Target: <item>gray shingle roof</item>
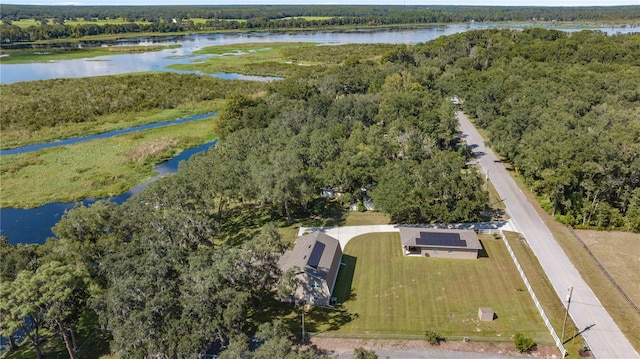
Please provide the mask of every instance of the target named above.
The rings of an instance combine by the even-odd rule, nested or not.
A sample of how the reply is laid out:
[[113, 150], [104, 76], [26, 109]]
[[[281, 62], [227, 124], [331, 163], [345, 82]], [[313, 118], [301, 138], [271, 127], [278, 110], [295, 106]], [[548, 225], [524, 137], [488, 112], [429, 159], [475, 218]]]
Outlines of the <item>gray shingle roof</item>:
[[[326, 280], [332, 264], [340, 246], [340, 244], [338, 240], [321, 232], [313, 232], [313, 233], [296, 238], [294, 249], [283, 254], [279, 261], [279, 267], [284, 271], [294, 267], [298, 267], [302, 270], [316, 277]], [[333, 281], [333, 278], [328, 279]]]

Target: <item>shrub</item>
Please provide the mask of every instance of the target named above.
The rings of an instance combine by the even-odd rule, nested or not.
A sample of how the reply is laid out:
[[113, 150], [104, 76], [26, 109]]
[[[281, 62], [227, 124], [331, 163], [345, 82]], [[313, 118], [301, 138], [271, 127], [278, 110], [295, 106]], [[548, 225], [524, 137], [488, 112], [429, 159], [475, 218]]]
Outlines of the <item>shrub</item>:
[[531, 351], [535, 346], [536, 345], [533, 339], [525, 337], [522, 333], [517, 333], [515, 336], [514, 341], [516, 349], [523, 353]]
[[366, 349], [362, 347], [358, 347], [354, 349], [353, 358], [356, 359], [376, 359], [379, 357], [378, 356], [374, 350], [366, 350]]
[[441, 342], [446, 341], [444, 337], [439, 333], [435, 331], [429, 329], [425, 331], [425, 336], [427, 341], [432, 345], [439, 345], [440, 343]]

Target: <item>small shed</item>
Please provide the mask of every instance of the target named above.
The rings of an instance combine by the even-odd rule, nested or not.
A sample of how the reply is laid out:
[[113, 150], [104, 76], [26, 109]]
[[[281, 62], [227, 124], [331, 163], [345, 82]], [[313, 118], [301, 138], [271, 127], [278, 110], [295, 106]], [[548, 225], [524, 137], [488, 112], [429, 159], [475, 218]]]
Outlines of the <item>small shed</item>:
[[480, 307], [478, 312], [478, 316], [480, 321], [493, 321], [494, 315], [495, 314], [491, 307]]

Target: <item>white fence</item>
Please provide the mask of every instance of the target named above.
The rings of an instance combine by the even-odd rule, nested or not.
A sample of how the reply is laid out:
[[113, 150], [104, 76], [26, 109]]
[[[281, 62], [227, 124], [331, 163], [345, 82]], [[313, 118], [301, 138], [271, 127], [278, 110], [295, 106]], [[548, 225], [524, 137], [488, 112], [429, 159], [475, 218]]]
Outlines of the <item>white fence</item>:
[[556, 345], [564, 357], [568, 354], [564, 347], [562, 342], [555, 331], [544, 311], [528, 280], [513, 251], [505, 235], [502, 231], [499, 231], [503, 241], [505, 244], [526, 286], [528, 291], [536, 306], [543, 320], [555, 342]]

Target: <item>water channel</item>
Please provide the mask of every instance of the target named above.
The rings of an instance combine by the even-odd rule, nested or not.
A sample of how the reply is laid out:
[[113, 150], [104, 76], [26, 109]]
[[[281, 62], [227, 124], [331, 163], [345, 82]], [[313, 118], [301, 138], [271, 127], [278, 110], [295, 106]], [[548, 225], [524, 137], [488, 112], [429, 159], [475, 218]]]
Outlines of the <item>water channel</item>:
[[[189, 63], [203, 60], [206, 56], [193, 54], [193, 52], [208, 46], [231, 44], [265, 42], [310, 42], [333, 45], [355, 43], [397, 43], [412, 44], [429, 41], [438, 37], [472, 30], [505, 26], [500, 24], [454, 24], [450, 25], [437, 25], [412, 29], [392, 29], [333, 31], [265, 32], [195, 34], [189, 35], [123, 39], [114, 41], [113, 45], [128, 46], [132, 45], [175, 44], [182, 47], [154, 52], [103, 56], [90, 59], [69, 60], [41, 63], [15, 64], [0, 64], [0, 83], [7, 83], [58, 78], [70, 78], [109, 75], [147, 71], [165, 71], [182, 72], [168, 69], [168, 65]], [[27, 209], [4, 208], [0, 210], [0, 235], [8, 237], [10, 243], [44, 243], [45, 239], [52, 236], [51, 227], [57, 223], [65, 211], [73, 207], [76, 203], [50, 203], [37, 208]], [[159, 174], [154, 179], [177, 170], [178, 163], [196, 153], [205, 150], [215, 143], [212, 142], [184, 151], [178, 156], [155, 167]], [[150, 181], [136, 187], [124, 194], [110, 199], [120, 204], [145, 187]], [[608, 27], [599, 29], [607, 34], [638, 32], [636, 28], [622, 27]], [[256, 80], [265, 80], [265, 78], [234, 74], [208, 74], [213, 76], [231, 79]], [[568, 32], [582, 30], [577, 28], [552, 27], [555, 29]], [[103, 43], [80, 43], [73, 46], [99, 46]], [[97, 199], [84, 199], [84, 205], [92, 203]], [[532, 24], [520, 24], [519, 29]], [[2, 155], [9, 154], [2, 150]]]

